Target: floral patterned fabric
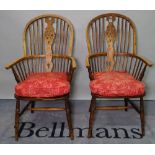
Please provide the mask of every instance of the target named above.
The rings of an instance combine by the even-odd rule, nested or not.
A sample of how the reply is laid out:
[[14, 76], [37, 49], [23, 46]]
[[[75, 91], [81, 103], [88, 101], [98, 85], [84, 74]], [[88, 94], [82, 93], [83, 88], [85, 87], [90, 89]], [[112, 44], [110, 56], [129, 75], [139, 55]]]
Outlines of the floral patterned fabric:
[[46, 77], [49, 78], [60, 79], [64, 80], [68, 80], [67, 74], [62, 72], [44, 72], [40, 73], [31, 73], [29, 77], [27, 77], [32, 79], [33, 78], [37, 79], [35, 78], [37, 78], [42, 76], [46, 78]]
[[64, 95], [69, 93], [70, 91], [70, 84], [68, 80], [67, 81], [67, 76], [65, 73], [55, 72], [51, 72], [49, 73], [36, 73], [32, 74], [24, 81], [16, 85], [15, 90], [15, 92], [17, 96], [26, 97], [55, 97]]
[[129, 78], [129, 77], [133, 79], [133, 77], [131, 75], [124, 71], [119, 71], [121, 72], [112, 71], [114, 72], [97, 72], [93, 74], [93, 78], [95, 79], [106, 78], [106, 79], [112, 77], [113, 76], [117, 76], [119, 78]]
[[90, 82], [90, 89], [92, 93], [100, 96], [109, 97], [124, 97], [122, 96], [128, 97], [132, 97], [142, 95], [144, 94], [144, 83], [136, 80], [135, 81], [134, 77], [129, 74], [125, 72], [98, 72], [93, 75], [95, 79]]

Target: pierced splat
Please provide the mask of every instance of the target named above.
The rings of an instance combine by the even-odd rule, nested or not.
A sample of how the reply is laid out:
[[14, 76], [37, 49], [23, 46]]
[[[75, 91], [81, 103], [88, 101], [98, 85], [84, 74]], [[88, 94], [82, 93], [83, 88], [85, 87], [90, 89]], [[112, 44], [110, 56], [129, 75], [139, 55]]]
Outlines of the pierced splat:
[[108, 47], [107, 50], [107, 55], [106, 66], [106, 70], [108, 71], [112, 71], [114, 67], [115, 62], [114, 61], [114, 43], [116, 39], [117, 33], [115, 27], [113, 23], [115, 21], [115, 17], [109, 17], [108, 19], [107, 17], [108, 24], [105, 34]]
[[47, 25], [47, 26], [44, 33], [45, 45], [46, 57], [45, 68], [47, 72], [51, 72], [52, 68], [53, 68], [52, 57], [52, 46], [55, 38], [55, 34], [53, 25], [54, 23], [54, 19], [52, 18], [46, 18], [45, 21]]

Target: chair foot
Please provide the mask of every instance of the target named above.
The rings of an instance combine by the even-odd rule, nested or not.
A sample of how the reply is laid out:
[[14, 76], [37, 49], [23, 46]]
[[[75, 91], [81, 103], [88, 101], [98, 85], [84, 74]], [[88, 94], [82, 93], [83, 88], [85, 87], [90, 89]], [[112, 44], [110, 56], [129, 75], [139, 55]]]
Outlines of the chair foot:
[[141, 97], [140, 100], [140, 116], [141, 122], [141, 126], [142, 138], [145, 134], [145, 125], [144, 112], [144, 104], [143, 97]]
[[65, 98], [65, 108], [67, 120], [69, 129], [69, 136], [71, 139], [72, 141], [74, 138], [74, 133], [72, 124], [71, 113], [71, 108], [68, 97], [66, 100]]
[[20, 100], [16, 99], [16, 106], [15, 119], [15, 140], [18, 141], [19, 137], [19, 126], [20, 112]]
[[93, 137], [92, 136], [92, 131], [94, 119], [94, 116], [96, 104], [96, 98], [94, 97], [92, 97], [90, 109], [90, 113], [89, 124], [88, 137], [89, 138]]
[[74, 140], [74, 132], [72, 131], [70, 131], [69, 136], [71, 140]]
[[92, 130], [93, 129], [89, 129], [88, 132], [88, 138], [92, 138], [93, 137]]

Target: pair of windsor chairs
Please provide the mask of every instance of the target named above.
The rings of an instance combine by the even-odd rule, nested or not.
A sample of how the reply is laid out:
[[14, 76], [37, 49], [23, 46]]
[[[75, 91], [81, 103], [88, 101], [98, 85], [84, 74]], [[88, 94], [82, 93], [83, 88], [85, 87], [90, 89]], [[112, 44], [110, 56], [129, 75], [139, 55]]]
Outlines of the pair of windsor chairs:
[[[6, 66], [6, 69], [11, 69], [18, 84], [15, 87], [16, 108], [15, 115], [15, 139], [18, 140], [19, 136], [19, 123], [20, 117], [28, 108], [32, 113], [35, 111], [52, 111], [65, 110], [69, 129], [69, 138], [74, 139], [72, 120], [71, 115], [71, 106], [69, 101], [69, 97], [72, 77], [73, 73], [76, 68], [76, 63], [75, 59], [72, 55], [74, 36], [73, 24], [67, 19], [63, 17], [51, 14], [39, 16], [31, 20], [26, 26], [23, 35], [23, 44], [24, 56], [9, 65]], [[86, 59], [86, 66], [88, 69], [90, 81], [90, 88], [92, 97], [89, 112], [90, 112], [88, 137], [92, 137], [92, 133], [94, 118], [94, 114], [96, 110], [123, 110], [127, 111], [129, 107], [129, 103], [140, 115], [142, 136], [144, 136], [144, 107], [143, 103], [144, 89], [144, 83], [142, 81], [146, 68], [153, 65], [149, 61], [137, 55], [136, 29], [134, 24], [131, 19], [123, 15], [114, 13], [107, 13], [93, 18], [89, 23], [86, 31], [86, 35], [88, 50], [88, 55]], [[97, 98], [124, 98], [125, 106], [97, 106], [96, 101]], [[35, 102], [39, 100], [65, 100], [65, 107], [36, 107]], [[140, 107], [137, 107], [129, 98], [140, 98]], [[21, 99], [29, 102], [21, 111], [20, 105]]]

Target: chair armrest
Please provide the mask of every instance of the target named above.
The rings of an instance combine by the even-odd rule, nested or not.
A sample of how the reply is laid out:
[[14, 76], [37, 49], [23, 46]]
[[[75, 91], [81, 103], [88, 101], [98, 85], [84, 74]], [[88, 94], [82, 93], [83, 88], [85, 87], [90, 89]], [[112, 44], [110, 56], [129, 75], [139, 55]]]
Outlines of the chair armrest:
[[6, 69], [11, 69], [12, 67], [20, 62], [26, 58], [24, 57], [17, 59], [11, 63], [6, 65], [5, 68]]
[[76, 69], [77, 65], [76, 63], [76, 59], [74, 57], [70, 57], [72, 60], [72, 69]]
[[[117, 53], [113, 56], [115, 56], [115, 58], [119, 58], [115, 61], [116, 68], [115, 66], [114, 70], [119, 71], [126, 71], [132, 75], [133, 76], [138, 80], [142, 80], [144, 76], [145, 71], [147, 67], [151, 67], [152, 65], [152, 63], [145, 58], [141, 56], [136, 55], [129, 53]], [[99, 72], [97, 71], [105, 72], [106, 70], [106, 60], [107, 54], [106, 52], [104, 53], [97, 53], [89, 55], [86, 59], [86, 67], [88, 68], [89, 74], [90, 79], [92, 79], [92, 73]], [[102, 61], [100, 62], [100, 61], [99, 57], [103, 58]], [[101, 65], [101, 62], [104, 64]]]
[[90, 61], [95, 58], [105, 56], [107, 56], [107, 53], [97, 53], [89, 55], [88, 55], [85, 60], [86, 69], [87, 67], [90, 71], [91, 70], [91, 66]]
[[106, 56], [108, 54], [104, 53], [96, 53], [94, 54], [88, 55], [85, 60], [85, 62], [86, 68], [90, 68], [91, 67], [89, 62], [91, 58], [102, 56]]
[[143, 61], [143, 62], [147, 64], [147, 66], [152, 67], [153, 66], [152, 62], [145, 58], [146, 57], [140, 56], [137, 55], [137, 57]]
[[28, 71], [25, 70], [25, 66], [24, 62], [30, 58], [33, 58], [30, 56], [26, 56], [28, 57], [23, 57], [18, 59], [11, 63], [5, 66], [5, 69], [12, 69], [13, 74], [14, 74], [15, 79], [17, 82], [18, 83], [26, 79], [27, 75], [29, 74]]
[[[8, 65], [5, 66], [6, 69], [10, 69], [11, 68], [15, 77], [17, 82], [20, 82], [24, 80], [32, 73], [39, 72], [43, 72], [45, 71], [44, 64], [44, 59], [47, 57], [44, 55], [31, 55], [33, 56], [28, 56], [18, 59], [12, 63]], [[69, 72], [70, 76], [72, 76], [73, 73], [76, 68], [76, 62], [75, 58], [69, 56], [57, 55], [54, 54], [53, 57], [55, 63], [56, 61], [56, 59], [67, 59], [65, 60], [72, 63], [70, 63]], [[65, 72], [66, 67], [64, 65], [64, 68], [61, 69]], [[63, 63], [61, 63], [59, 67], [62, 66]], [[42, 62], [41, 60], [42, 59]]]
[[[128, 56], [126, 55], [136, 57], [142, 60], [147, 66], [151, 67], [153, 65], [152, 62], [149, 61], [149, 60], [142, 56], [136, 55], [129, 53], [127, 55], [123, 53], [119, 53], [118, 55], [122, 56], [120, 55], [125, 56], [125, 55]], [[96, 53], [94, 54], [93, 54], [89, 56], [90, 58], [95, 57], [101, 56], [105, 56], [108, 54], [104, 53]], [[87, 57], [87, 59], [88, 59], [88, 58]]]
[[[141, 81], [143, 79], [145, 72], [147, 68], [147, 67], [151, 67], [153, 65], [150, 61], [145, 58], [141, 56], [130, 54], [128, 55], [135, 59], [137, 59], [136, 61], [136, 63], [138, 59], [138, 62], [140, 62], [136, 65], [134, 65], [134, 68], [132, 72], [131, 73], [135, 78], [136, 79]], [[141, 61], [141, 65], [139, 65], [140, 63]]]
[[[38, 56], [29, 56], [20, 58], [16, 60], [12, 63], [6, 65], [5, 68], [5, 69], [9, 69], [13, 67], [15, 65], [23, 60], [27, 59], [38, 58], [42, 58], [46, 56], [44, 55], [40, 55]], [[72, 68], [75, 69], [76, 69], [77, 65], [76, 64], [76, 59], [74, 57], [66, 56], [53, 55], [53, 57], [67, 58], [71, 59], [72, 63]]]

